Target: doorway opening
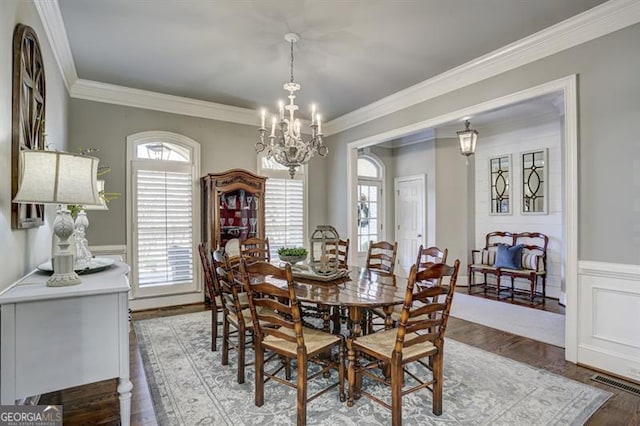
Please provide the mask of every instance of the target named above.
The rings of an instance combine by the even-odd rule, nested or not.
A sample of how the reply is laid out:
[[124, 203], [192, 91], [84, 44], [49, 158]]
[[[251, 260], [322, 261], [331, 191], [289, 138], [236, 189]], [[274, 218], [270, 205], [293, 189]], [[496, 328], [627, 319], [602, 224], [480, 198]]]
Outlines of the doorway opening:
[[[576, 76], [570, 76], [472, 106], [450, 112], [446, 114], [352, 142], [347, 146], [347, 173], [349, 182], [348, 195], [350, 201], [348, 205], [349, 222], [348, 231], [351, 238], [355, 238], [356, 220], [355, 212], [357, 207], [355, 169], [357, 150], [411, 135], [430, 129], [437, 129], [452, 123], [459, 124], [465, 118], [523, 103], [553, 94], [558, 94], [560, 101], [558, 108], [563, 118], [561, 129], [561, 200], [561, 221], [560, 241], [556, 241], [559, 254], [558, 270], [560, 279], [563, 283], [563, 291], [558, 297], [566, 303], [566, 311], [564, 337], [565, 359], [576, 363], [577, 355], [577, 128], [577, 107]], [[467, 263], [470, 250], [475, 247], [475, 221], [472, 226], [468, 217], [464, 222], [466, 229], [459, 229], [459, 233], [466, 236], [467, 242], [464, 253], [460, 252], [451, 258], [460, 258], [463, 263]], [[433, 235], [429, 235], [428, 240], [435, 242], [439, 240], [437, 233], [444, 231], [438, 226]], [[462, 282], [466, 282], [466, 277], [459, 277]], [[477, 206], [477, 200], [472, 199], [473, 205]], [[429, 225], [434, 222], [428, 218]]]

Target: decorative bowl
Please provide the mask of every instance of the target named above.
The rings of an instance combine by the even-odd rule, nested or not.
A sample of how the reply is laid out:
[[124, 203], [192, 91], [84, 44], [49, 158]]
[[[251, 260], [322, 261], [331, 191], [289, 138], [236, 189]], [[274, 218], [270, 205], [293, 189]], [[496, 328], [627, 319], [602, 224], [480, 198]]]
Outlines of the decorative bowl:
[[279, 258], [281, 261], [289, 263], [293, 265], [294, 264], [305, 260], [307, 256], [307, 255], [292, 256], [280, 255], [279, 254]]

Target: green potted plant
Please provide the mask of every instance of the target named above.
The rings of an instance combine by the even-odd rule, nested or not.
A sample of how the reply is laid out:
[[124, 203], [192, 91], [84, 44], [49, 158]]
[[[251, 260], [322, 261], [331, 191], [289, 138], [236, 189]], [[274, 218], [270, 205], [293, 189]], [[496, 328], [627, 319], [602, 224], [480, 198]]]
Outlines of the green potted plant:
[[278, 255], [281, 260], [288, 263], [293, 264], [303, 261], [307, 258], [308, 252], [306, 248], [302, 247], [294, 247], [292, 248], [282, 247], [278, 249]]

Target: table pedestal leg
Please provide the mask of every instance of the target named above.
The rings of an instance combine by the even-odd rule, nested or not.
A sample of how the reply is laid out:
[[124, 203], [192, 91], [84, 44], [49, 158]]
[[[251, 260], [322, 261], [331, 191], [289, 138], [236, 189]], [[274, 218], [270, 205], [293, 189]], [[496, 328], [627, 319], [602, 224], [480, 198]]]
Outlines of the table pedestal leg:
[[348, 361], [348, 381], [349, 385], [348, 406], [353, 406], [354, 400], [360, 398], [360, 390], [362, 382], [362, 375], [357, 372], [358, 362], [355, 356], [355, 352], [352, 344], [354, 339], [361, 335], [361, 330], [362, 310], [360, 307], [352, 306], [349, 309], [349, 316], [352, 323], [351, 333], [347, 340], [347, 345], [348, 351], [347, 355]]

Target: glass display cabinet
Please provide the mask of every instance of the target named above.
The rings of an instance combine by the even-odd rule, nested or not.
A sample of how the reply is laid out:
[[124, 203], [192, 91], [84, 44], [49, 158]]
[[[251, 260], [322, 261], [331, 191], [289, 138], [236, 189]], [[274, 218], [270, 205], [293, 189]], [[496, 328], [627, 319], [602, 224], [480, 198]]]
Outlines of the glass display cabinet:
[[264, 220], [264, 194], [266, 178], [242, 169], [235, 169], [220, 173], [211, 173], [201, 178], [202, 194], [202, 239], [211, 249], [224, 248], [229, 240], [236, 238], [242, 240], [252, 237], [265, 239]]

